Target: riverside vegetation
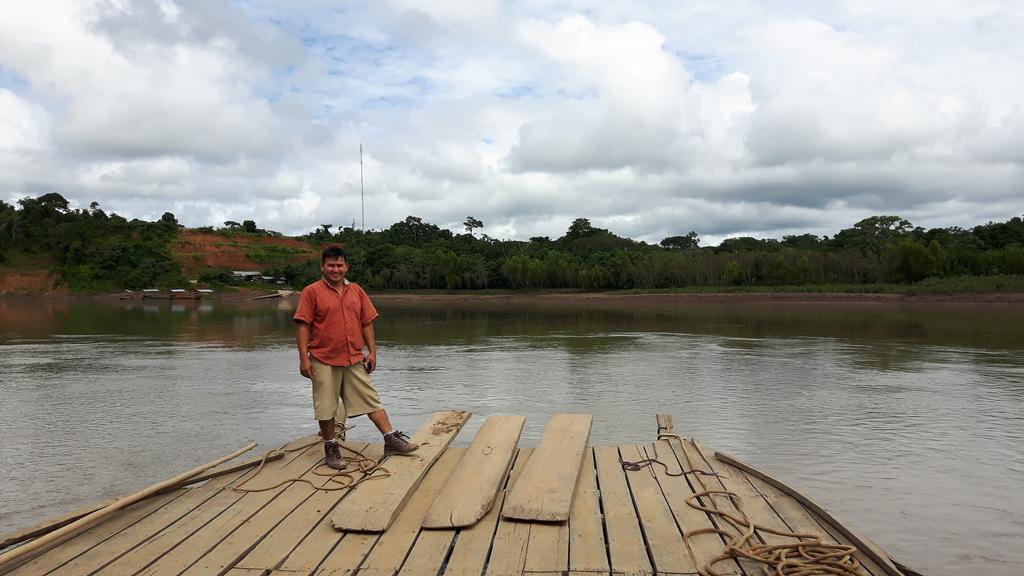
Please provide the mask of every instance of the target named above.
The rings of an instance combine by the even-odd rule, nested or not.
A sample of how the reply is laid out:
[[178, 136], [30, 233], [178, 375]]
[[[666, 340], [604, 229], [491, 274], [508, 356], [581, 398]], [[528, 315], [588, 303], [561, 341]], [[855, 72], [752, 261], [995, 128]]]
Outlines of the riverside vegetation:
[[[349, 252], [353, 279], [374, 290], [424, 290], [551, 289], [601, 290], [943, 292], [1024, 291], [1024, 222], [1020, 217], [964, 228], [959, 227], [923, 229], [898, 216], [882, 215], [864, 219], [830, 237], [809, 234], [785, 236], [781, 239], [730, 238], [713, 247], [702, 247], [696, 231], [666, 238], [656, 245], [621, 237], [582, 218], [575, 219], [561, 238], [535, 237], [527, 241], [496, 239], [473, 231], [485, 228], [482, 221], [469, 216], [464, 223], [465, 233], [456, 233], [411, 215], [383, 230], [362, 230], [325, 224], [298, 238], [315, 247], [328, 242], [343, 243]], [[174, 254], [173, 245], [182, 228], [169, 211], [152, 223], [103, 211], [94, 201], [88, 209], [73, 209], [61, 194], [50, 193], [34, 198], [22, 198], [15, 207], [0, 200], [0, 271], [46, 266], [58, 281], [74, 291], [96, 291], [186, 284], [179, 259], [189, 255]], [[318, 261], [304, 256], [297, 262], [294, 253], [256, 242], [251, 259], [267, 264], [264, 274], [283, 277], [295, 288], [319, 277]], [[259, 229], [253, 220], [196, 229], [236, 238], [282, 237], [280, 233]], [[228, 270], [206, 269], [197, 278], [204, 284], [230, 283]]]

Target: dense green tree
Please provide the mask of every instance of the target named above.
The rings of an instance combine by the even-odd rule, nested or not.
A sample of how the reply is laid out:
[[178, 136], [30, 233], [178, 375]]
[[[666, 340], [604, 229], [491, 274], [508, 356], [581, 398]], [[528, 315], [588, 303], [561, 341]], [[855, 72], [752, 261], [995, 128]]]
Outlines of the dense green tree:
[[468, 234], [472, 235], [474, 229], [476, 229], [484, 227], [484, 223], [480, 220], [472, 216], [468, 216], [464, 222], [463, 225]]
[[694, 231], [691, 231], [685, 235], [667, 237], [661, 240], [660, 244], [662, 247], [674, 249], [690, 249], [697, 248], [700, 242], [698, 234]]
[[913, 230], [912, 223], [898, 216], [886, 215], [866, 218], [854, 224], [852, 228], [842, 230], [835, 237], [833, 241], [837, 247], [846, 247], [859, 249], [865, 254], [870, 254], [880, 259], [887, 244], [900, 238]]

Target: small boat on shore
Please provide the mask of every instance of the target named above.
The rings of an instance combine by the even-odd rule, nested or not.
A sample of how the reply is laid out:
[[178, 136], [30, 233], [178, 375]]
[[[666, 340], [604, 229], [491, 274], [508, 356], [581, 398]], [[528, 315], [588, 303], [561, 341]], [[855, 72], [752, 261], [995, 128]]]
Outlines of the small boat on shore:
[[518, 446], [525, 417], [490, 416], [467, 448], [450, 445], [470, 416], [466, 411], [435, 412], [411, 437], [421, 446], [414, 457], [386, 456], [381, 444], [356, 441], [343, 442], [347, 468], [341, 472], [324, 468], [322, 443], [317, 436], [302, 437], [252, 460], [228, 466], [223, 458], [137, 493], [3, 536], [0, 540], [0, 574], [161, 574], [302, 575], [661, 574], [744, 575], [804, 572], [875, 576], [916, 576], [876, 544], [838, 520], [827, 510], [763, 471], [674, 433], [671, 416], [659, 414], [656, 440], [638, 445], [591, 446], [589, 414], [554, 414], [536, 448]]
[[142, 290], [142, 299], [169, 299], [170, 295], [161, 291], [160, 289], [154, 288], [147, 288]]

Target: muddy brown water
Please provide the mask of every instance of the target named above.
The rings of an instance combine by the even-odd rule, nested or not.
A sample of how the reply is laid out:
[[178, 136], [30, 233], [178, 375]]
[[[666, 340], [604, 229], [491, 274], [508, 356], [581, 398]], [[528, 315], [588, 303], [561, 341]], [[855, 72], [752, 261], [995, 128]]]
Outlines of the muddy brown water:
[[[380, 366], [375, 380], [396, 425], [410, 432], [434, 409], [464, 409], [476, 414], [459, 440], [467, 443], [488, 414], [526, 414], [523, 444], [535, 444], [550, 413], [566, 411], [594, 414], [592, 442], [624, 444], [654, 439], [656, 413], [673, 413], [678, 431], [754, 464], [810, 495], [907, 564], [928, 575], [1024, 573], [1024, 309], [1020, 304], [760, 303], [682, 303], [648, 306], [562, 302], [410, 302], [379, 300]], [[0, 533], [97, 501], [128, 493], [230, 452], [252, 439], [268, 448], [313, 431], [308, 383], [298, 374], [290, 303], [104, 301], [51, 298], [0, 298]], [[367, 420], [355, 419], [354, 438], [375, 438]]]

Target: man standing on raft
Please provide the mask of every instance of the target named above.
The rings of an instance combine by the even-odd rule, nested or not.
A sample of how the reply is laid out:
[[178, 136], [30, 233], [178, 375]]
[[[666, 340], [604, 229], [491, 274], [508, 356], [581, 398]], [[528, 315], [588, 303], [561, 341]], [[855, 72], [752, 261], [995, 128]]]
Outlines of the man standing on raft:
[[297, 327], [297, 345], [300, 358], [299, 372], [312, 381], [314, 412], [324, 440], [327, 467], [340, 470], [345, 468], [338, 442], [335, 416], [339, 406], [339, 396], [348, 417], [366, 414], [384, 436], [385, 454], [407, 454], [419, 448], [404, 433], [392, 429], [389, 419], [369, 376], [378, 365], [373, 322], [379, 315], [363, 288], [345, 278], [348, 268], [345, 250], [337, 244], [325, 246], [321, 255], [322, 278], [303, 289], [294, 317]]

